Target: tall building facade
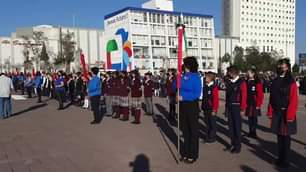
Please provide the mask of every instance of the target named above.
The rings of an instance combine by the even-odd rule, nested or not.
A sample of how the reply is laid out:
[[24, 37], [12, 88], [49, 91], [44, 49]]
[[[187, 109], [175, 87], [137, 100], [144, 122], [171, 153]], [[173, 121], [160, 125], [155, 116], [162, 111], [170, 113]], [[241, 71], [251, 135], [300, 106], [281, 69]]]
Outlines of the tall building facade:
[[111, 64], [113, 68], [128, 67], [123, 65], [124, 61], [124, 56], [129, 58], [131, 62], [131, 67], [146, 71], [155, 71], [164, 68], [177, 68], [177, 52], [178, 40], [176, 26], [179, 22], [179, 18], [183, 15], [183, 20], [186, 26], [187, 50], [188, 55], [197, 57], [199, 62], [199, 68], [202, 70], [217, 70], [217, 63], [213, 52], [215, 32], [214, 31], [214, 20], [212, 16], [208, 15], [179, 12], [171, 11], [171, 9], [149, 8], [142, 8], [128, 7], [105, 16], [105, 39], [107, 47], [107, 53], [108, 61], [111, 60]]
[[256, 46], [260, 52], [269, 52], [276, 51], [281, 55], [290, 59], [291, 63], [295, 63], [295, 38], [296, 4], [296, 0], [223, 0], [223, 8], [222, 27], [223, 35], [228, 36], [239, 37], [241, 46], [244, 48], [252, 46]]

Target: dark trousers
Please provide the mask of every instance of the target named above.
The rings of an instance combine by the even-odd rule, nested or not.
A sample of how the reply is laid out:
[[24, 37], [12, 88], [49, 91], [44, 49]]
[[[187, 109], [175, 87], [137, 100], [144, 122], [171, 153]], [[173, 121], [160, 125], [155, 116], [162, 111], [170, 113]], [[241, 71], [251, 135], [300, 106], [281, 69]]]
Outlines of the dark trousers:
[[253, 115], [253, 116], [248, 117], [249, 131], [250, 133], [255, 134], [256, 134], [257, 125], [258, 121], [258, 119], [257, 115]]
[[282, 163], [288, 163], [288, 158], [290, 150], [291, 144], [291, 138], [288, 134], [288, 136], [279, 135], [277, 136], [278, 150], [278, 160]]
[[180, 102], [180, 108], [181, 128], [183, 136], [184, 142], [181, 146], [181, 156], [193, 159], [198, 159], [199, 153], [199, 135], [198, 131], [199, 125], [199, 105], [197, 101], [188, 102], [182, 101], [184, 102]]
[[241, 123], [240, 106], [238, 105], [233, 105], [229, 108], [228, 109], [228, 119], [229, 131], [231, 142], [231, 146], [232, 146], [236, 149], [240, 150], [241, 148], [241, 129], [242, 125]]
[[21, 90], [21, 94], [24, 95], [25, 89], [23, 81], [22, 83], [20, 83]]
[[207, 139], [211, 141], [215, 141], [216, 139], [216, 133], [217, 129], [216, 120], [216, 116], [213, 116], [212, 114], [212, 110], [204, 110], [204, 114], [205, 120], [207, 127]]
[[56, 91], [56, 96], [58, 101], [59, 107], [59, 109], [63, 109], [64, 108], [63, 104], [64, 96], [65, 93], [60, 91]]
[[32, 92], [33, 88], [31, 87], [27, 87], [26, 90], [27, 90], [28, 98], [32, 98]]
[[91, 98], [90, 96], [91, 107], [93, 112], [94, 118], [94, 122], [100, 122], [101, 118], [100, 111], [100, 97], [102, 96], [92, 96]]
[[71, 104], [73, 104], [75, 99], [74, 94], [75, 93], [70, 91], [69, 94], [69, 96]]
[[41, 101], [42, 92], [41, 88], [36, 88], [38, 99], [39, 104]]

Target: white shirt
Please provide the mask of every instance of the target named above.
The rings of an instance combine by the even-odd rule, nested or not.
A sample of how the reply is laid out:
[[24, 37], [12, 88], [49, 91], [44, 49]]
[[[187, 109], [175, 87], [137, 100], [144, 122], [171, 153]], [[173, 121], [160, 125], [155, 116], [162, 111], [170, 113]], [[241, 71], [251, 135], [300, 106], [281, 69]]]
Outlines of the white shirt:
[[3, 76], [0, 76], [0, 97], [2, 97], [6, 98], [10, 97], [11, 93], [11, 90], [15, 88], [14, 87], [12, 81], [9, 77], [6, 77], [5, 75], [1, 75]]
[[237, 80], [238, 82], [239, 76], [236, 76], [236, 78], [232, 79], [231, 80], [232, 83], [235, 83]]

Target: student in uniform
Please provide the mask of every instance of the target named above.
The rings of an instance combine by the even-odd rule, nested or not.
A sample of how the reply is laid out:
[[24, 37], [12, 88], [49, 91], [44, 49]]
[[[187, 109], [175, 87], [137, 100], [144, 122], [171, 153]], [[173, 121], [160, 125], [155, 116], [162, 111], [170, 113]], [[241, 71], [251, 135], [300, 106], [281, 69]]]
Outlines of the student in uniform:
[[92, 76], [89, 82], [88, 83], [88, 95], [90, 99], [91, 107], [93, 112], [94, 120], [90, 123], [93, 124], [99, 124], [101, 121], [100, 107], [101, 89], [101, 81], [99, 77], [97, 76], [99, 72], [99, 68], [95, 67], [91, 69], [92, 72]]
[[254, 138], [256, 139], [257, 138], [257, 134], [256, 132], [258, 120], [258, 116], [261, 116], [261, 107], [263, 103], [264, 97], [263, 89], [263, 85], [258, 76], [255, 67], [254, 67], [247, 71], [247, 93], [248, 91], [247, 98], [247, 104], [246, 115], [248, 118], [249, 132], [248, 137]]
[[145, 80], [143, 84], [144, 86], [144, 99], [145, 103], [146, 115], [153, 115], [153, 97], [152, 99], [154, 90], [154, 84], [151, 78], [152, 74], [150, 73], [146, 73], [145, 76]]
[[111, 73], [109, 72], [107, 72], [105, 76], [104, 85], [105, 83], [104, 90], [105, 101], [106, 107], [106, 116], [110, 117], [111, 115], [112, 117], [112, 96], [111, 92], [112, 88], [111, 82], [112, 83]]
[[37, 103], [41, 103], [42, 102], [41, 98], [42, 94], [42, 84], [43, 80], [40, 72], [38, 71], [36, 74], [34, 81], [35, 85], [36, 92], [38, 97], [38, 99]]
[[199, 127], [199, 114], [200, 110], [198, 101], [201, 94], [201, 90], [202, 86], [200, 74], [198, 72], [198, 63], [195, 57], [187, 57], [183, 60], [184, 64], [184, 72], [185, 72], [182, 76], [181, 86], [180, 90], [180, 94], [178, 98], [180, 105], [180, 110], [179, 108], [180, 116], [181, 128], [184, 140], [183, 144], [181, 146], [181, 160], [187, 163], [194, 163], [198, 159], [199, 153], [199, 135], [198, 131]]
[[70, 102], [70, 104], [74, 104], [75, 98], [75, 83], [74, 76], [71, 74], [69, 74], [68, 77], [69, 77], [68, 84], [68, 91]]
[[135, 118], [135, 120], [131, 123], [135, 124], [139, 124], [142, 122], [140, 121], [141, 115], [141, 111], [142, 105], [141, 100], [142, 94], [142, 90], [140, 76], [139, 72], [136, 70], [132, 72], [132, 77], [131, 84], [130, 89], [131, 87], [131, 113]]
[[55, 91], [58, 102], [59, 105], [58, 110], [63, 110], [64, 108], [64, 104], [63, 106], [64, 102], [65, 91], [64, 84], [64, 80], [62, 71], [61, 71], [57, 73], [57, 77], [55, 81]]
[[120, 99], [119, 95], [120, 83], [121, 82], [119, 77], [119, 73], [117, 71], [113, 73], [112, 87], [111, 85], [112, 89], [112, 102], [113, 118], [117, 119], [120, 118]]
[[173, 69], [169, 70], [169, 75], [166, 82], [167, 91], [169, 106], [169, 113], [168, 118], [170, 121], [174, 121], [176, 117], [176, 76], [175, 71], [176, 70]]
[[291, 65], [289, 59], [282, 59], [278, 61], [277, 76], [272, 82], [270, 93], [270, 100], [268, 108], [268, 116], [271, 120], [271, 127], [272, 131], [277, 137], [278, 160], [275, 163], [278, 167], [285, 168], [289, 167], [289, 163], [291, 140], [291, 135], [297, 134], [297, 118], [296, 116], [298, 108], [298, 88], [294, 78], [291, 73]]
[[218, 111], [219, 105], [219, 90], [217, 84], [215, 81], [216, 75], [212, 72], [207, 72], [205, 75], [204, 85], [203, 89], [202, 106], [202, 110], [204, 111], [204, 115], [207, 127], [207, 134], [206, 143], [214, 143], [216, 140], [217, 125], [216, 124], [216, 116]]
[[228, 68], [228, 73], [230, 80], [228, 84], [226, 89], [227, 97], [226, 103], [227, 107], [227, 111], [229, 130], [231, 141], [231, 145], [228, 149], [231, 153], [236, 154], [240, 153], [241, 151], [241, 136], [242, 122], [242, 118], [245, 113], [247, 105], [247, 86], [246, 81], [239, 77], [239, 70], [234, 66], [232, 66]]
[[129, 100], [128, 98], [129, 94], [128, 81], [128, 77], [127, 72], [121, 72], [120, 75], [120, 83], [118, 91], [119, 91], [120, 97], [120, 106], [119, 115], [122, 115], [121, 121], [129, 121]]

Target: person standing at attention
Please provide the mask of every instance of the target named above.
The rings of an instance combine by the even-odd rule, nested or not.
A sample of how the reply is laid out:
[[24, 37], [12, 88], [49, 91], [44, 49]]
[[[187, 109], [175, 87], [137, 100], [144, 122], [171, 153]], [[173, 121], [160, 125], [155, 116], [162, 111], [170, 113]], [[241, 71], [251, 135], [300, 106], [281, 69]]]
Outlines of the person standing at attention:
[[94, 119], [91, 123], [92, 124], [99, 124], [101, 120], [100, 111], [100, 106], [101, 88], [101, 81], [99, 77], [97, 76], [99, 72], [99, 68], [95, 67], [91, 69], [92, 73], [92, 76], [89, 82], [88, 83], [88, 95], [90, 99], [92, 111], [93, 111]]
[[198, 72], [198, 63], [195, 57], [187, 57], [183, 60], [184, 64], [184, 73], [182, 77], [181, 85], [180, 94], [178, 98], [180, 102], [180, 106], [179, 109], [181, 122], [182, 126], [181, 128], [184, 140], [183, 145], [182, 143], [180, 151], [181, 157], [181, 161], [184, 161], [186, 163], [194, 163], [198, 159], [199, 153], [199, 111], [200, 113], [199, 104], [199, 98], [201, 95], [201, 90], [202, 86], [200, 74]]

